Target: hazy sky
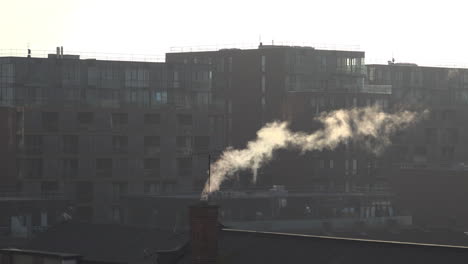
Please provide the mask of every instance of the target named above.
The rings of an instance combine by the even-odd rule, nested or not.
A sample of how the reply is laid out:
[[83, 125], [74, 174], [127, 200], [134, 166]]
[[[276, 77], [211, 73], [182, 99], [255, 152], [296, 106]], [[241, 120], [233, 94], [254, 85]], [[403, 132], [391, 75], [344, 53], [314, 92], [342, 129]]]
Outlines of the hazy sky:
[[139, 54], [164, 54], [173, 46], [219, 45], [228, 44], [258, 44], [260, 35], [264, 43], [288, 41], [299, 44], [312, 43], [346, 46], [357, 45], [366, 52], [367, 62], [384, 62], [392, 57], [401, 62], [413, 62], [423, 65], [439, 65], [454, 64], [468, 67], [468, 18], [466, 14], [468, 5], [461, 1], [444, 0], [438, 1], [395, 0], [391, 1], [368, 0], [284, 1], [271, 1], [175, 0], [162, 1], [151, 0], [0, 0], [0, 49], [27, 49], [28, 42], [32, 50], [51, 50], [63, 44], [65, 51], [134, 53]]

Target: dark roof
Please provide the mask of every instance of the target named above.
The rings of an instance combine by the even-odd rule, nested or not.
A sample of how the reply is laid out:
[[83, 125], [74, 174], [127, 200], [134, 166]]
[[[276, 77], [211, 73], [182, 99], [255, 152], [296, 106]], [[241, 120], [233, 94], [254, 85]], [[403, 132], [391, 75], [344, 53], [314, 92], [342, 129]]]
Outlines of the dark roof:
[[25, 249], [51, 251], [74, 253], [82, 255], [84, 260], [95, 261], [100, 261], [120, 263], [152, 263], [152, 260], [155, 256], [156, 250], [169, 250], [174, 249], [187, 241], [187, 235], [184, 233], [173, 233], [172, 231], [152, 228], [145, 228], [126, 226], [115, 224], [95, 224], [72, 222], [60, 224], [39, 235], [28, 244], [24, 246]]
[[376, 230], [370, 229], [366, 229], [359, 231], [352, 231], [342, 232], [332, 231], [332, 233], [328, 232], [319, 232], [307, 230], [296, 231], [290, 233], [323, 236], [331, 236], [351, 238], [376, 240], [393, 241], [428, 244], [450, 245], [455, 246], [468, 246], [468, 236], [463, 230], [459, 230], [447, 228], [429, 228], [409, 227], [411, 228], [387, 229], [382, 229]]
[[[468, 258], [468, 247], [435, 245], [359, 239], [303, 235], [223, 229], [220, 234], [218, 261], [222, 263], [240, 263], [244, 264], [255, 263], [266, 263], [270, 264], [291, 263], [350, 264], [357, 264], [377, 263], [381, 264], [422, 263], [428, 264], [435, 263], [465, 263]], [[190, 263], [190, 247], [186, 247], [184, 256], [176, 261], [160, 263]], [[178, 256], [182, 254], [177, 251]]]

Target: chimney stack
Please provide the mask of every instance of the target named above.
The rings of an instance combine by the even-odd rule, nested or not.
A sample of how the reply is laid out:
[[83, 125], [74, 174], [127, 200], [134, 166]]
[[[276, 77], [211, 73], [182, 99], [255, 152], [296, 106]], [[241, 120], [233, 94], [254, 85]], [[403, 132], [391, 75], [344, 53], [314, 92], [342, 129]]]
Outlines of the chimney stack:
[[191, 242], [192, 264], [215, 264], [217, 260], [218, 242], [218, 205], [209, 204], [207, 201], [203, 201], [194, 205], [189, 208]]

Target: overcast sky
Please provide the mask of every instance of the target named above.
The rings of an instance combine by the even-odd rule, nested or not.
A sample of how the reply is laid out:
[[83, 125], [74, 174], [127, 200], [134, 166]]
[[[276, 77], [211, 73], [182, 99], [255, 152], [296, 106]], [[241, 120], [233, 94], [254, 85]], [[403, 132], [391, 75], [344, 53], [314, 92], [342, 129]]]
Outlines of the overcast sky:
[[57, 46], [64, 46], [65, 51], [128, 53], [162, 55], [174, 46], [241, 44], [257, 45], [260, 39], [265, 43], [291, 42], [300, 45], [306, 43], [353, 48], [357, 46], [366, 52], [367, 63], [384, 62], [394, 57], [397, 62], [413, 62], [422, 65], [449, 65], [468, 66], [468, 18], [466, 14], [468, 5], [461, 1], [444, 0], [438, 1], [395, 0], [391, 1], [368, 0], [284, 1], [271, 1], [238, 0], [234, 1], [212, 0], [173, 0], [167, 1], [149, 0], [0, 0], [0, 49], [27, 49], [28, 43], [32, 50], [52, 50]]

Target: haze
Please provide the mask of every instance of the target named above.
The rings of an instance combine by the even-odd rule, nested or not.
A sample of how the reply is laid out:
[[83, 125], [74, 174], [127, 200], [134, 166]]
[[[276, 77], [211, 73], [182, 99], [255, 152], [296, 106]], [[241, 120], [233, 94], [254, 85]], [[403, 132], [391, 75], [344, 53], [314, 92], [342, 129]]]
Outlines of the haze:
[[64, 46], [67, 51], [124, 53], [133, 54], [163, 54], [175, 46], [241, 44], [255, 45], [261, 40], [265, 43], [288, 41], [288, 43], [343, 47], [356, 46], [365, 51], [367, 63], [384, 63], [393, 57], [400, 62], [413, 62], [422, 65], [444, 65], [465, 66], [468, 58], [465, 48], [468, 44], [464, 26], [468, 19], [465, 14], [466, 4], [462, 1], [369, 1], [365, 0], [349, 1], [245, 1], [156, 1], [136, 0], [132, 1], [108, 0], [47, 0], [39, 1], [17, 0], [2, 0], [2, 14], [0, 18], [0, 49], [25, 49], [29, 46], [33, 50], [52, 50], [57, 46]]

